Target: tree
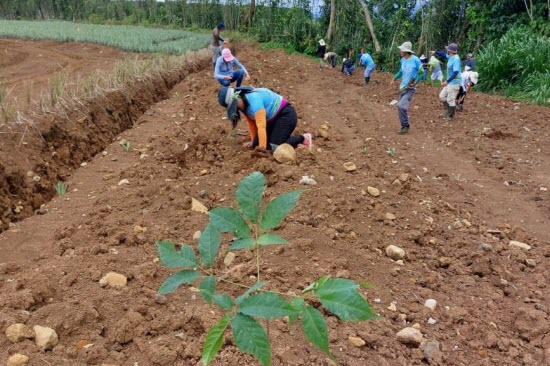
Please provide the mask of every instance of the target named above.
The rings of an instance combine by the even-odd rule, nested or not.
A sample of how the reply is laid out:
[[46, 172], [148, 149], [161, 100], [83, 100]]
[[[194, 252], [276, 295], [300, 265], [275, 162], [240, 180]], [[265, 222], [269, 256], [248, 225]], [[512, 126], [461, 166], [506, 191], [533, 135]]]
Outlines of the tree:
[[381, 52], [381, 48], [375, 33], [374, 28], [374, 27], [371, 16], [370, 17], [370, 12], [367, 5], [364, 0], [359, 0], [359, 2], [364, 11], [366, 20], [375, 48], [376, 52], [379, 53]]
[[332, 36], [332, 33], [334, 25], [335, 16], [336, 12], [336, 7], [335, 0], [331, 0], [330, 3], [330, 18], [329, 25], [327, 30], [326, 37], [325, 37], [329, 42]]

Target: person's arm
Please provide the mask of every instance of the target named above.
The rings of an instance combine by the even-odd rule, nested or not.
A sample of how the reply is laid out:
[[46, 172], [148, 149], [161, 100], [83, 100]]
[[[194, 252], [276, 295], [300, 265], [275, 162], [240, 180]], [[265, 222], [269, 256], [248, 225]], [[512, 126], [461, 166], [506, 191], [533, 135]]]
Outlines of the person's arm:
[[249, 133], [250, 131], [251, 142], [253, 142], [257, 134], [258, 130], [256, 124], [257, 123], [248, 116], [249, 115], [244, 114], [246, 119], [248, 123]]
[[458, 71], [453, 71], [450, 75], [446, 82], [449, 83], [455, 79], [459, 73]]
[[223, 73], [222, 75], [221, 67], [223, 60], [222, 56], [220, 56], [216, 61], [215, 65], [214, 76], [216, 79], [223, 80], [225, 79], [225, 75]]
[[442, 58], [447, 59], [449, 58], [449, 56], [446, 52], [442, 51], [435, 51], [435, 55], [436, 54]]
[[233, 58], [235, 59], [233, 60], [236, 66], [240, 69], [244, 71], [247, 76], [248, 74], [248, 73], [245, 67], [239, 62], [237, 58]]
[[219, 43], [219, 41], [224, 42], [224, 39], [221, 38], [219, 32], [220, 32], [219, 29], [216, 28], [214, 32], [214, 37]]
[[448, 75], [447, 83], [450, 83], [459, 75], [460, 71], [460, 62], [453, 59], [453, 60], [449, 62], [455, 61], [454, 62], [452, 66], [453, 67], [452, 71], [450, 75]]
[[393, 80], [395, 81], [402, 77], [402, 71], [401, 69], [394, 75]]
[[266, 149], [267, 145], [267, 124], [266, 111], [264, 107], [256, 112], [254, 116], [255, 120], [255, 125], [257, 130], [258, 140], [258, 147], [262, 149]]

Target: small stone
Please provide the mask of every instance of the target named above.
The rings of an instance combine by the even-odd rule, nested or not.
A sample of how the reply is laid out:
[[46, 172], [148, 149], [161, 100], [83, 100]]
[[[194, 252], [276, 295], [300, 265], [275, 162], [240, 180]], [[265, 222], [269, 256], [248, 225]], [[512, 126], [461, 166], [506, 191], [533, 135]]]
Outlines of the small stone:
[[366, 343], [364, 340], [358, 337], [349, 336], [348, 339], [349, 342], [356, 347], [361, 347], [365, 345]]
[[329, 139], [330, 135], [328, 131], [327, 130], [319, 129], [318, 131], [318, 135], [324, 139], [326, 140]]
[[513, 240], [509, 242], [509, 246], [514, 247], [520, 248], [526, 250], [530, 250], [531, 248], [531, 246], [525, 243]]
[[41, 180], [41, 177], [37, 175], [36, 175], [34, 176], [33, 177], [33, 181], [38, 182]]
[[370, 195], [374, 197], [378, 197], [380, 195], [380, 191], [376, 188], [369, 186], [368, 188], [367, 186], [367, 191]]
[[390, 213], [386, 213], [385, 215], [385, 219], [388, 220], [392, 221], [396, 219], [396, 216], [394, 214]]
[[118, 182], [118, 186], [124, 185], [128, 185], [130, 184], [128, 179], [123, 179]]
[[390, 305], [390, 306], [387, 307], [387, 309], [393, 312], [396, 312], [397, 310], [396, 305], [393, 301]]
[[428, 308], [433, 311], [436, 309], [437, 305], [437, 301], [434, 299], [428, 299], [427, 301], [426, 299], [424, 306]]
[[193, 240], [199, 240], [201, 235], [201, 231], [196, 231], [193, 235]]
[[427, 324], [431, 325], [435, 325], [437, 322], [437, 320], [433, 318], [430, 317], [427, 322]]
[[385, 252], [386, 250], [386, 255], [392, 259], [395, 260], [403, 259], [405, 256], [405, 251], [401, 248], [394, 245], [390, 245], [386, 247]]
[[107, 285], [111, 287], [118, 288], [125, 287], [127, 284], [127, 277], [121, 274], [114, 272], [108, 272], [104, 277], [100, 279], [99, 283], [101, 287], [106, 287]]
[[82, 349], [86, 348], [92, 343], [88, 340], [79, 340], [81, 341], [77, 342], [76, 347], [78, 350], [82, 350]]
[[202, 213], [206, 213], [208, 212], [208, 208], [203, 204], [194, 198], [192, 198], [192, 205], [191, 209], [194, 211]]
[[292, 163], [296, 161], [296, 152], [294, 148], [290, 145], [285, 143], [280, 145], [276, 148], [276, 149], [273, 155], [276, 161], [282, 164]]
[[317, 183], [314, 179], [307, 176], [302, 176], [302, 177], [299, 182], [300, 184], [311, 185], [317, 185]]
[[57, 333], [51, 328], [37, 325], [33, 327], [35, 335], [35, 342], [38, 347], [43, 350], [50, 350], [54, 348], [59, 342]]
[[162, 305], [167, 303], [167, 297], [161, 294], [157, 293], [155, 295], [155, 303], [160, 304]]
[[525, 264], [529, 267], [534, 268], [536, 265], [536, 261], [533, 259], [525, 259]]
[[426, 360], [429, 365], [437, 365], [441, 364], [442, 354], [441, 356], [440, 346], [439, 342], [435, 341], [430, 341], [426, 346], [423, 352], [424, 359]]
[[399, 181], [403, 182], [407, 182], [410, 178], [409, 174], [405, 173], [401, 173], [403, 174], [400, 174], [398, 178], [399, 180]]
[[446, 257], [442, 257], [438, 258], [439, 267], [444, 268], [448, 268], [452, 263], [452, 258]]
[[17, 353], [8, 358], [6, 366], [22, 366], [27, 364], [29, 360], [28, 356], [21, 354]]
[[404, 261], [402, 260], [398, 260], [394, 262], [397, 263], [395, 264], [402, 266], [404, 265]]
[[22, 341], [26, 339], [32, 339], [35, 335], [32, 329], [26, 325], [19, 323], [10, 325], [5, 332], [7, 338], [13, 343], [17, 343]]
[[389, 104], [390, 107], [394, 107], [397, 106], [398, 102], [398, 101], [394, 99], [395, 100], [392, 100]]
[[202, 169], [200, 172], [201, 177], [203, 175], [204, 175], [208, 174], [208, 170], [206, 169]]
[[351, 172], [356, 170], [356, 165], [352, 162], [347, 162], [343, 164], [343, 165], [346, 171]]
[[79, 165], [82, 167], [86, 167], [87, 166], [87, 162], [84, 162]]
[[146, 228], [139, 225], [136, 225], [134, 228], [134, 232], [137, 233], [143, 233], [147, 231], [147, 229]]
[[471, 227], [472, 225], [467, 219], [463, 219], [462, 222], [463, 225], [467, 227]]
[[224, 259], [224, 265], [227, 267], [229, 267], [232, 263], [234, 260], [236, 256], [234, 252], [228, 252]]
[[397, 333], [397, 338], [399, 342], [416, 347], [418, 347], [421, 343], [423, 339], [423, 337], [422, 333], [418, 329], [411, 327], [406, 327]]

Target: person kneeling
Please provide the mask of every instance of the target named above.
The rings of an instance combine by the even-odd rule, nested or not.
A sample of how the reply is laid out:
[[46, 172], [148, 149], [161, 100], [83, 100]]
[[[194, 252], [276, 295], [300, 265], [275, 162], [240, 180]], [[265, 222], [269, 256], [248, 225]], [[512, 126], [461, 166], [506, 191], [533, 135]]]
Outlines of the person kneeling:
[[274, 151], [280, 145], [286, 143], [295, 148], [301, 144], [308, 148], [312, 147], [312, 137], [310, 133], [290, 136], [296, 127], [298, 118], [295, 108], [283, 97], [266, 88], [243, 87], [239, 88], [223, 87], [218, 94], [219, 104], [227, 109], [227, 117], [235, 130], [242, 111], [247, 121], [251, 138], [249, 142], [244, 143], [242, 147]]
[[343, 61], [342, 71], [345, 75], [349, 76], [353, 75], [353, 73], [355, 69], [355, 65], [352, 59], [348, 59], [344, 58]]

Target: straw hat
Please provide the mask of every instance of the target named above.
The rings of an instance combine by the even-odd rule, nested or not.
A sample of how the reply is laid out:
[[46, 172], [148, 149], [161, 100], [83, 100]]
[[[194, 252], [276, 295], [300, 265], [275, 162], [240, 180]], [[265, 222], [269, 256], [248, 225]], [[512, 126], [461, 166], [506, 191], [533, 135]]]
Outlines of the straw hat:
[[406, 41], [400, 46], [398, 46], [398, 49], [403, 52], [415, 53], [416, 52], [412, 51], [412, 44], [410, 41]]

